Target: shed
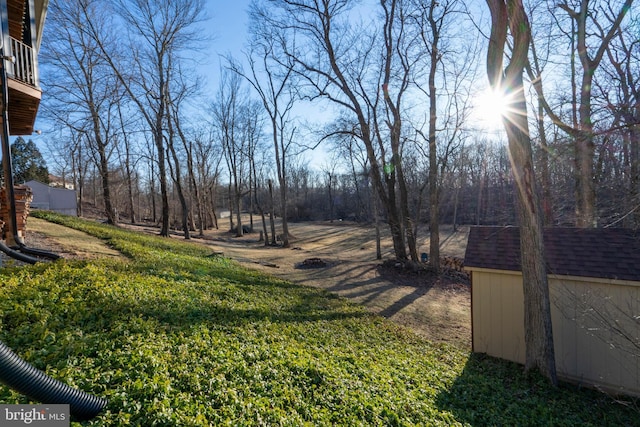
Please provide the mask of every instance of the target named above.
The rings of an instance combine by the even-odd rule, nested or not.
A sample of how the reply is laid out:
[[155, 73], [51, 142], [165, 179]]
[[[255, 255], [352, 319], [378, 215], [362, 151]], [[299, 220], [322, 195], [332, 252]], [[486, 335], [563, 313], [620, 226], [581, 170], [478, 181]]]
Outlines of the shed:
[[77, 200], [76, 191], [63, 188], [55, 188], [34, 180], [24, 183], [32, 189], [33, 199], [30, 204], [31, 209], [38, 209], [49, 210], [68, 215], [77, 216]]
[[[640, 233], [630, 230], [614, 228], [599, 229], [549, 228], [544, 230], [544, 239], [551, 305], [556, 367], [559, 378], [598, 388], [606, 392], [636, 395], [640, 395]], [[471, 276], [472, 292], [472, 347], [474, 351], [520, 363], [525, 363], [523, 284], [520, 261], [520, 235], [518, 227], [471, 227], [464, 263]]]

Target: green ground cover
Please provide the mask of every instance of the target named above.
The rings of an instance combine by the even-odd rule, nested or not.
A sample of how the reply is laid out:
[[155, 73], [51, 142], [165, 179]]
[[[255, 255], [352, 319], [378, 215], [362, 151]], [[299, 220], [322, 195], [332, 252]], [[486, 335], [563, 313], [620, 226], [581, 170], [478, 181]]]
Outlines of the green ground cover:
[[[130, 260], [60, 261], [25, 267], [0, 269], [0, 338], [29, 362], [58, 379], [109, 399], [106, 411], [85, 425], [108, 426], [135, 425], [143, 426], [258, 425], [308, 426], [327, 425], [640, 425], [637, 407], [621, 404], [604, 395], [566, 385], [554, 389], [537, 375], [524, 376], [521, 366], [467, 353], [459, 348], [428, 342], [346, 301], [316, 289], [302, 287], [246, 269], [225, 258], [215, 257], [205, 246], [139, 234], [96, 223], [40, 212], [39, 216], [95, 235], [126, 255]], [[27, 399], [0, 385], [0, 403], [27, 403]]]

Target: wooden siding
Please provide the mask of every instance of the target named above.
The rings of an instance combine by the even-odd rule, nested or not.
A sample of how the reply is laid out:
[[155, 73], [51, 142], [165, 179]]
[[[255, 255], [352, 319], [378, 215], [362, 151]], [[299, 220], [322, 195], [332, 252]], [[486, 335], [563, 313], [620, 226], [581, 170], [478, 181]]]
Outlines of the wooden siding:
[[24, 33], [24, 28], [26, 16], [26, 8], [27, 0], [7, 0], [7, 9], [9, 24], [9, 33], [12, 38], [22, 41]]
[[41, 34], [41, 28], [46, 13], [47, 1], [37, 0], [33, 4], [33, 0], [7, 0], [8, 36], [4, 35], [5, 45], [5, 55], [13, 57], [14, 61], [5, 60], [1, 66], [6, 66], [7, 75], [9, 135], [31, 135], [34, 130], [35, 121], [41, 98], [41, 92], [38, 81], [37, 52], [34, 47], [39, 45], [40, 41], [37, 37]]
[[[602, 389], [609, 392], [640, 395], [640, 364], [638, 355], [640, 348], [640, 282], [550, 275], [549, 280], [557, 373], [561, 378]], [[524, 331], [524, 308], [521, 273], [517, 272], [469, 268], [472, 275], [472, 299], [473, 351], [517, 362], [524, 363], [525, 354]]]
[[9, 99], [9, 108], [8, 112], [9, 120], [9, 129], [10, 135], [31, 135], [34, 131], [34, 125], [41, 97], [41, 90], [12, 79], [8, 79]]

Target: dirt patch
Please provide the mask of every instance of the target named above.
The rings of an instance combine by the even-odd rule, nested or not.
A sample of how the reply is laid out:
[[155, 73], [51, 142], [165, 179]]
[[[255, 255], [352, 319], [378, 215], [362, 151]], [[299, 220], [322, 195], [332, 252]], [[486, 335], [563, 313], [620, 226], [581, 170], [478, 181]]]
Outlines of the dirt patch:
[[[27, 247], [48, 251], [56, 254], [66, 259], [94, 259], [108, 257], [126, 259], [119, 252], [107, 246], [100, 239], [90, 236], [85, 233], [60, 225], [48, 222], [39, 218], [29, 217], [27, 223], [27, 228], [24, 242]], [[23, 262], [16, 260], [0, 252], [0, 266], [11, 266], [24, 264]]]
[[[411, 329], [420, 335], [437, 342], [446, 342], [469, 348], [471, 343], [470, 312], [470, 289], [467, 277], [456, 270], [445, 270], [444, 274], [436, 275], [425, 270], [416, 272], [393, 267], [394, 263], [376, 259], [375, 228], [346, 222], [332, 223], [289, 223], [291, 235], [291, 248], [268, 246], [258, 240], [258, 233], [252, 233], [239, 237], [225, 229], [206, 231], [204, 236], [193, 238], [210, 246], [211, 250], [254, 268], [301, 285], [322, 288], [360, 304], [372, 311]], [[455, 231], [445, 225], [441, 232], [441, 251], [443, 256], [463, 258], [468, 235], [468, 227], [463, 227]], [[383, 260], [393, 260], [393, 250], [389, 236], [383, 230], [383, 240], [381, 249]], [[419, 251], [428, 252], [429, 242], [428, 236], [419, 240]], [[158, 233], [157, 229], [135, 227]], [[420, 230], [420, 236], [427, 236], [427, 230]]]
[[[24, 242], [29, 246], [48, 245], [47, 249], [60, 254], [65, 258], [72, 258], [93, 259], [106, 257], [126, 259], [121, 253], [109, 247], [102, 241], [83, 232], [37, 218], [31, 216], [28, 220], [27, 234]], [[47, 242], [42, 238], [47, 237]]]

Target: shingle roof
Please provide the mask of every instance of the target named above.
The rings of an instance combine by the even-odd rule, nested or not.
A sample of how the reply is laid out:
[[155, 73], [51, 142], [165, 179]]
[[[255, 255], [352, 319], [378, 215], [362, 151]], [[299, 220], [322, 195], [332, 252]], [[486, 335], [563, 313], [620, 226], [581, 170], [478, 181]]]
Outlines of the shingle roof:
[[[552, 274], [625, 280], [640, 280], [640, 233], [629, 229], [611, 228], [584, 229], [580, 228], [548, 228], [543, 231], [548, 273]], [[466, 267], [472, 267], [516, 271], [520, 271], [520, 246], [519, 227], [497, 227], [479, 226], [471, 227], [464, 262]]]

